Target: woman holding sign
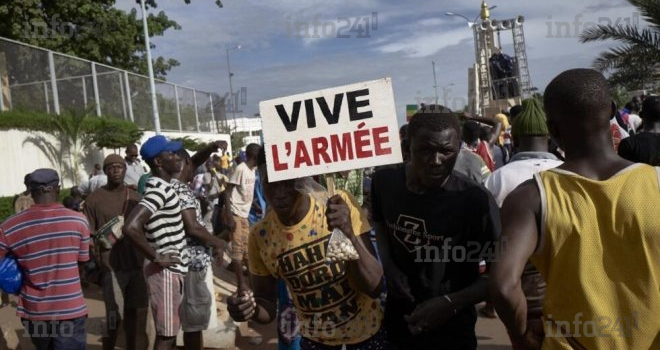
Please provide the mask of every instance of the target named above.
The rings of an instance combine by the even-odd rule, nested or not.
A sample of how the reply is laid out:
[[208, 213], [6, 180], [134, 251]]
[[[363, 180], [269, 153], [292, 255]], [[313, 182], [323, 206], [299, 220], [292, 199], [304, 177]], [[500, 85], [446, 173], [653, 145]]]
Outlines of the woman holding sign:
[[[369, 237], [370, 228], [367, 220], [352, 196], [342, 192], [328, 199], [323, 198], [324, 191], [316, 192], [315, 184], [309, 178], [269, 182], [266, 165], [265, 153], [262, 148], [257, 161], [268, 207], [272, 208], [263, 220], [253, 227], [249, 237], [248, 256], [253, 290], [227, 298], [228, 310], [233, 319], [237, 321], [253, 320], [260, 323], [270, 323], [275, 317], [277, 290], [277, 278], [283, 278], [291, 295], [297, 316], [300, 321], [301, 349], [338, 349], [344, 344], [348, 350], [372, 350], [389, 349], [385, 333], [381, 326], [383, 315], [377, 297], [380, 292], [383, 271], [375, 256]], [[345, 238], [357, 253], [357, 259], [348, 261], [328, 259], [331, 255], [327, 251], [333, 229], [340, 229]]]

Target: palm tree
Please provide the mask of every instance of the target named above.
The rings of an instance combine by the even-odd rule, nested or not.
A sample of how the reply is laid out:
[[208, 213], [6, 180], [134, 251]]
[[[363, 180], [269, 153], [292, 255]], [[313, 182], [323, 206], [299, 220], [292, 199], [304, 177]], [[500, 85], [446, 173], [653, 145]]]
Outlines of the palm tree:
[[649, 24], [648, 28], [641, 29], [635, 25], [628, 24], [624, 25], [600, 25], [584, 30], [579, 37], [582, 43], [610, 40], [621, 42], [623, 44], [602, 53], [593, 62], [593, 67], [604, 73], [610, 73], [609, 80], [611, 85], [623, 87], [629, 90], [644, 89], [646, 85], [652, 81], [653, 77], [657, 78], [655, 66], [660, 60], [660, 0], [626, 0], [637, 8], [642, 16]]
[[84, 127], [85, 119], [89, 117], [86, 112], [71, 111], [62, 115], [57, 115], [53, 116], [52, 123], [54, 131], [54, 135], [59, 139], [63, 158], [69, 157], [70, 179], [75, 183], [79, 182], [80, 172], [80, 168], [83, 150], [90, 144], [90, 138]]

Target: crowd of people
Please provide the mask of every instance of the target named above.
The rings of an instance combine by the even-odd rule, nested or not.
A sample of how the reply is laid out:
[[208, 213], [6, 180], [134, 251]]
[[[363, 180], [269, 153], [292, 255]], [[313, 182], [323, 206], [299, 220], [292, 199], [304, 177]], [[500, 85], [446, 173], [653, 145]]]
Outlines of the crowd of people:
[[[213, 270], [224, 266], [235, 274], [237, 291], [226, 299], [229, 315], [237, 322], [276, 323], [280, 350], [477, 349], [477, 303], [486, 302], [481, 314], [502, 319], [514, 349], [660, 349], [660, 221], [652, 214], [660, 204], [660, 97], [635, 98], [620, 111], [610, 97], [607, 81], [595, 70], [573, 68], [555, 77], [546, 88], [543, 100], [529, 99], [495, 116], [460, 116], [441, 105], [424, 105], [400, 131], [404, 163], [380, 167], [273, 182], [269, 181], [265, 148], [251, 143], [232, 165], [225, 142], [214, 142], [191, 156], [179, 142], [155, 135], [140, 146], [128, 145], [124, 157], [111, 153], [88, 181], [73, 191], [65, 206], [59, 203], [60, 179], [53, 169], [39, 169], [25, 176], [26, 191], [17, 196], [15, 214], [0, 225], [0, 257], [15, 256], [25, 276], [16, 311], [37, 349], [84, 349], [86, 308], [81, 281], [93, 262], [100, 272], [107, 319], [116, 323], [103, 340], [103, 349], [115, 349], [119, 327], [126, 333], [127, 349], [147, 349], [150, 307], [155, 334], [154, 349], [174, 349], [178, 332], [183, 331], [185, 349], [203, 349], [202, 331], [218, 326], [214, 307]], [[330, 242], [339, 241], [340, 259], [330, 258]]]

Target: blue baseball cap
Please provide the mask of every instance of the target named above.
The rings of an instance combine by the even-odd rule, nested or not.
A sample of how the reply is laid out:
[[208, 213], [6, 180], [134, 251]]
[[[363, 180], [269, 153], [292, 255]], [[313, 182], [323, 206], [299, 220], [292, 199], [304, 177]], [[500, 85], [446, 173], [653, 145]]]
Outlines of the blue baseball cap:
[[173, 141], [169, 140], [168, 138], [162, 135], [157, 135], [150, 138], [141, 146], [140, 153], [141, 157], [146, 161], [154, 158], [163, 152], [175, 152], [179, 150], [183, 147], [183, 142]]

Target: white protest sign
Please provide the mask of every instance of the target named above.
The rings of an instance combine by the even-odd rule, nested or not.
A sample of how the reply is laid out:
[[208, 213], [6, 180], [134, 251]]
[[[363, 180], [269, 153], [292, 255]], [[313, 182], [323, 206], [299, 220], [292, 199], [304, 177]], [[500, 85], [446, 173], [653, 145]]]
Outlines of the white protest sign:
[[321, 174], [398, 163], [402, 162], [402, 157], [391, 77], [378, 80], [365, 82], [311, 92], [259, 102], [269, 181], [278, 181]]

